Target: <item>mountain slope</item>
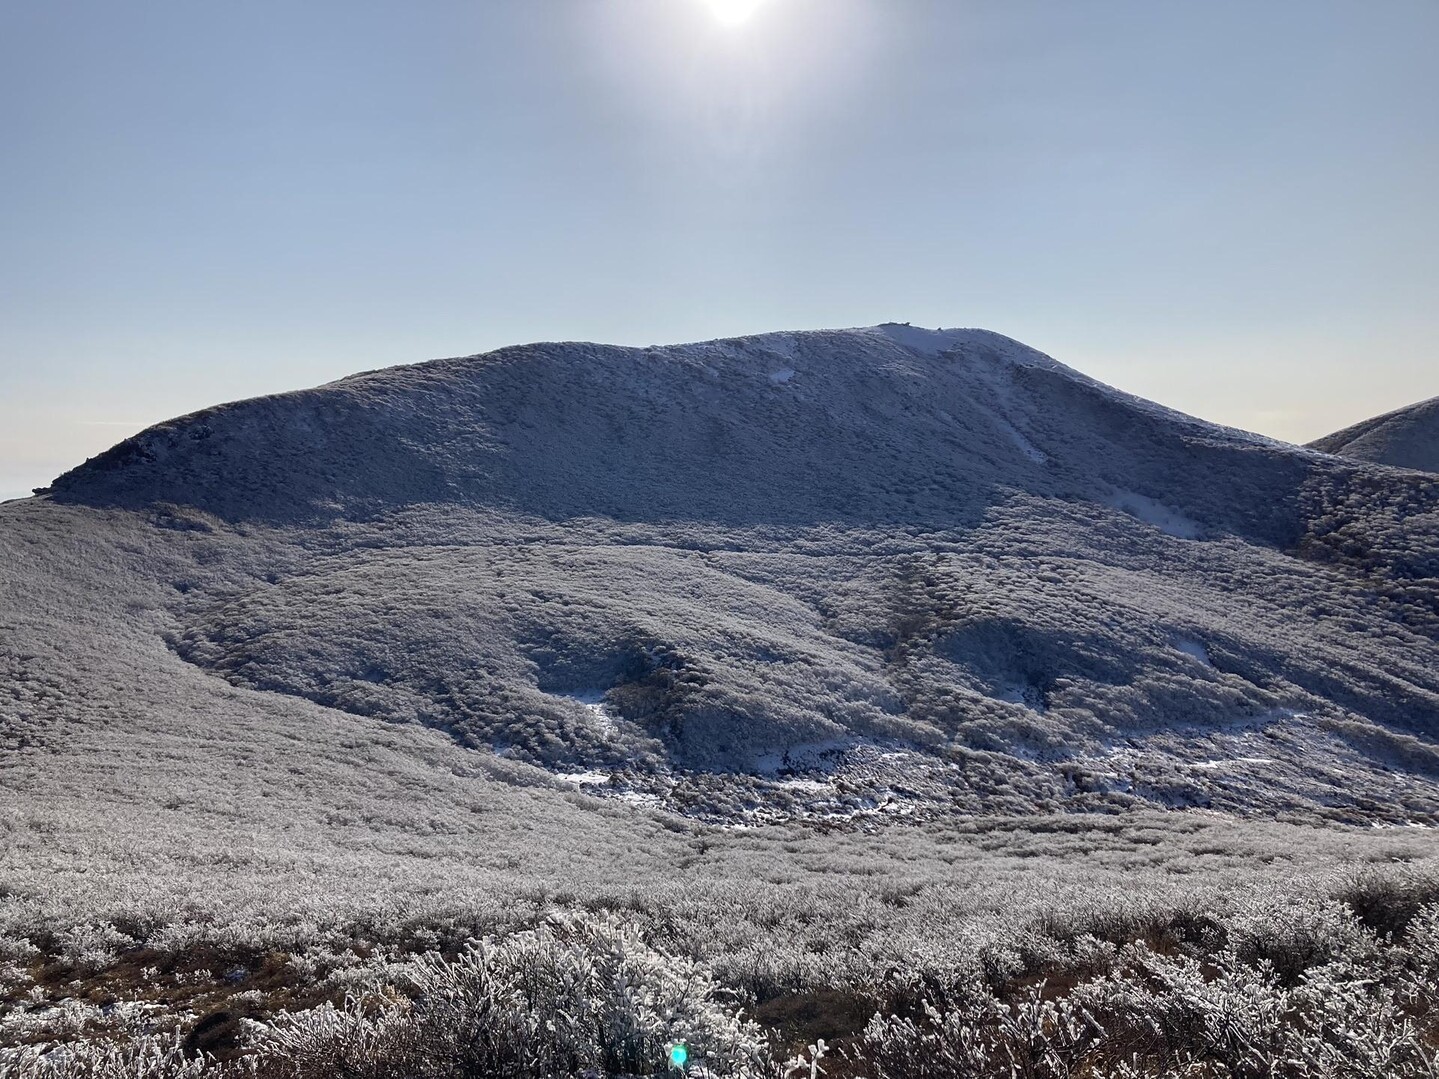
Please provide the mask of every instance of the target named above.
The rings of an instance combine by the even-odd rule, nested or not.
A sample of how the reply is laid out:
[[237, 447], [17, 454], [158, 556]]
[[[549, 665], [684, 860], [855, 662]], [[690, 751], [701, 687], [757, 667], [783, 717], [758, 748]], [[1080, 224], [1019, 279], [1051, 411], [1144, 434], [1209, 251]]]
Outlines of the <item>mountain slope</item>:
[[[1163, 498], [1180, 499], [1210, 527], [1281, 541], [1296, 537], [1292, 456], [1258, 439], [1193, 421], [1119, 395], [1006, 338], [980, 331], [930, 332], [888, 326], [864, 331], [773, 335], [670, 349], [626, 349], [587, 345], [539, 345], [358, 375], [318, 389], [223, 406], [154, 427], [55, 481], [57, 499], [121, 506], [172, 500], [233, 520], [312, 521], [371, 514], [418, 503], [481, 504], [558, 519], [595, 516], [634, 521], [705, 520], [733, 526], [855, 521], [953, 524], [980, 511], [1001, 485], [1049, 495], [1130, 499], [1135, 508]], [[1216, 467], [1257, 487], [1252, 498], [1215, 498], [1211, 476]]]
[[[436, 728], [484, 762], [609, 797], [727, 821], [1164, 805], [1386, 821], [1439, 818], [1439, 481], [1359, 465], [1195, 420], [1107, 388], [999, 334], [890, 327], [765, 336], [665, 349], [542, 344], [360, 375], [320, 388], [213, 408], [148, 430], [56, 480], [49, 498], [0, 512], [7, 544], [31, 543], [46, 527], [89, 530], [90, 547], [147, 596], [158, 653], [146, 651], [151, 722], [180, 734], [205, 721], [185, 701], [212, 682], [265, 709], [379, 724]], [[84, 624], [94, 589], [72, 592], [9, 637], [13, 663], [33, 663], [48, 618]], [[71, 664], [57, 676], [61, 699], [113, 697], [101, 673]], [[44, 696], [0, 720], [45, 740], [55, 702]], [[83, 728], [93, 708], [65, 712]]]
[[1311, 448], [1363, 461], [1431, 472], [1439, 472], [1439, 396], [1362, 422], [1310, 443]]

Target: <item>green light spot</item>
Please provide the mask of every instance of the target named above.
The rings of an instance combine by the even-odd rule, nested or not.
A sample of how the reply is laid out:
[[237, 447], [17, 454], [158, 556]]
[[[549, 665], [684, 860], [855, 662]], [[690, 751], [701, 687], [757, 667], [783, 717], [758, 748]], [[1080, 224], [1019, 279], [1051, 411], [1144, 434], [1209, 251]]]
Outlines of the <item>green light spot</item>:
[[671, 1067], [677, 1069], [684, 1069], [688, 1060], [689, 1053], [686, 1045], [680, 1043], [672, 1047], [669, 1053], [669, 1062]]

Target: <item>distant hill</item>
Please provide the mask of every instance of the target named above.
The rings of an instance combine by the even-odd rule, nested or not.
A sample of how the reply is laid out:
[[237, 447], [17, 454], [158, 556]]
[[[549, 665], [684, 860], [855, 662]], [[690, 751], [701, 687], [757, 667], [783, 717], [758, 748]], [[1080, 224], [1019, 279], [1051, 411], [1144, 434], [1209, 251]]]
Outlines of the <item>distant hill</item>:
[[1369, 462], [1439, 473], [1439, 396], [1359, 423], [1311, 443], [1310, 447], [1326, 452]]
[[486, 766], [615, 800], [729, 822], [1166, 806], [1365, 822], [1439, 818], [1439, 480], [1372, 468], [1200, 421], [1114, 390], [998, 333], [888, 325], [858, 330], [774, 334], [654, 349], [547, 343], [357, 375], [319, 388], [224, 405], [154, 426], [57, 479], [47, 496], [0, 509], [0, 589], [39, 600], [11, 603], [0, 658], [41, 683], [20, 705], [0, 704], [0, 734], [63, 750], [35, 767], [62, 770], [65, 753], [110, 752], [138, 737], [224, 786], [236, 755], [213, 742], [231, 729], [280, 746], [321, 715], [371, 739], [399, 726], [439, 729]]

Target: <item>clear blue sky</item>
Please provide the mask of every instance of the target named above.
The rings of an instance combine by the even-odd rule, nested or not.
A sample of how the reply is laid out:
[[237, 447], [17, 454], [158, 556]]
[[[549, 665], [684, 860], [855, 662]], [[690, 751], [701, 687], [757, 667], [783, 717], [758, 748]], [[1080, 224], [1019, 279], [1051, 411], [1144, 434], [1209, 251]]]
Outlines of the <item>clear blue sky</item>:
[[547, 338], [653, 344], [767, 330], [858, 325], [888, 320], [995, 328], [1126, 389], [1209, 418], [1299, 441], [1439, 391], [1439, 4], [1432, 0], [1051, 0], [765, 0], [745, 23], [727, 26], [706, 0], [0, 0], [0, 497], [29, 488], [148, 423], [224, 400], [318, 383], [353, 371]]

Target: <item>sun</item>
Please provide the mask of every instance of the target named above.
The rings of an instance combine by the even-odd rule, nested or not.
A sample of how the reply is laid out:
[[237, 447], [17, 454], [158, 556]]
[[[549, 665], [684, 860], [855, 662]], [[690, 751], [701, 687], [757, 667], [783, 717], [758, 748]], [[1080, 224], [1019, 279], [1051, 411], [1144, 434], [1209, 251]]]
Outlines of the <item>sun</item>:
[[737, 27], [747, 22], [764, 4], [766, 0], [703, 0], [720, 23], [726, 26]]

